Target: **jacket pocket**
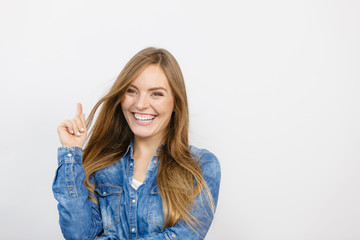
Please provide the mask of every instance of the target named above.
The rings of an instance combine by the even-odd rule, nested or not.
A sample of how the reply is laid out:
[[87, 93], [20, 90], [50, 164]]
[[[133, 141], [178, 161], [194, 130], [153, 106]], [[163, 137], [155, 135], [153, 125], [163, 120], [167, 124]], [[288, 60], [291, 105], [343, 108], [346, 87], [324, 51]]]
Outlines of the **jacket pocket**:
[[109, 184], [100, 184], [95, 190], [96, 192], [99, 196], [98, 200], [99, 202], [101, 214], [103, 225], [104, 228], [108, 228], [113, 226], [119, 223], [120, 221], [120, 213], [121, 201], [123, 193], [123, 189], [122, 187]]
[[153, 224], [162, 229], [164, 225], [163, 207], [160, 192], [157, 186], [156, 186], [152, 189], [151, 193], [148, 210], [147, 218], [147, 222]]

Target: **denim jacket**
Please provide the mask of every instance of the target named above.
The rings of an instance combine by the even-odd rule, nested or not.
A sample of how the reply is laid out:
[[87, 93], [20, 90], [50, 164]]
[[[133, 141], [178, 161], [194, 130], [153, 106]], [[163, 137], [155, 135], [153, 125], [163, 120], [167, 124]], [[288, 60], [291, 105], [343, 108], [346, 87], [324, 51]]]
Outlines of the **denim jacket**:
[[[145, 181], [136, 191], [131, 185], [134, 174], [133, 146], [131, 142], [127, 151], [121, 159], [110, 166], [97, 171], [91, 176], [90, 181], [95, 184], [99, 206], [92, 201], [88, 199], [89, 193], [83, 182], [85, 177], [85, 173], [82, 164], [82, 149], [78, 147], [59, 147], [58, 152], [58, 167], [53, 184], [53, 193], [58, 203], [58, 209], [60, 217], [59, 223], [65, 239], [72, 239], [121, 240], [133, 239], [148, 240], [195, 240], [204, 238], [213, 220], [213, 215], [203, 193], [197, 196], [190, 213], [200, 221], [202, 227], [197, 228], [197, 234], [182, 219], [173, 226], [163, 230], [164, 219], [161, 196], [157, 184], [158, 159], [155, 155], [148, 166]], [[219, 163], [215, 155], [204, 149], [199, 149], [191, 146], [192, 155], [198, 160], [202, 173], [212, 195], [215, 207], [217, 203], [221, 175]]]

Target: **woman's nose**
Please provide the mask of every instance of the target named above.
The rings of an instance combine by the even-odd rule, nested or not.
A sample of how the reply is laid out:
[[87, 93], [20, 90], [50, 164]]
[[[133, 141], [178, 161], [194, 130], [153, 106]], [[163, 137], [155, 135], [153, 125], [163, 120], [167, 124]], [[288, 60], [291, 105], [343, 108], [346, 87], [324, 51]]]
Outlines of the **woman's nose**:
[[136, 107], [140, 110], [148, 108], [150, 104], [149, 99], [148, 100], [147, 96], [143, 95], [140, 94], [138, 98], [136, 103]]

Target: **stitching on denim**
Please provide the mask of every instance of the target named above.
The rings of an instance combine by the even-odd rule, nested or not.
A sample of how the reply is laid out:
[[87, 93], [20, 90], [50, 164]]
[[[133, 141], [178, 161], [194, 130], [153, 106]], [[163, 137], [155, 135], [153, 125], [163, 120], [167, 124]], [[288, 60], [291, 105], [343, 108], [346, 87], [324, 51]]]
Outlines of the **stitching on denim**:
[[98, 195], [103, 196], [102, 191], [99, 189], [103, 187], [109, 187], [118, 189], [116, 190], [118, 191], [113, 190], [115, 191], [108, 191], [106, 196], [116, 194], [122, 194], [124, 190], [123, 191], [123, 187], [114, 185], [107, 183], [103, 184], [101, 184], [97, 185], [97, 189], [96, 187], [95, 191]]
[[207, 150], [199, 156], [199, 159], [202, 157], [206, 154], [211, 153]]
[[[65, 163], [64, 168], [65, 166], [65, 178], [67, 186], [68, 191], [70, 198], [74, 198], [78, 197], [77, 191], [75, 183], [75, 179], [73, 179], [74, 181], [73, 180], [75, 187], [71, 187], [69, 186], [69, 182], [71, 182], [71, 178], [69, 181], [67, 173], [67, 167], [68, 167]], [[71, 170], [73, 170], [73, 164], [71, 164], [72, 166], [71, 165]], [[73, 197], [72, 191], [73, 190], [75, 194], [74, 195]], [[75, 172], [73, 171], [72, 171], [73, 173]]]
[[[151, 195], [148, 208], [147, 221], [147, 222], [151, 223], [160, 227], [163, 227], [163, 225], [153, 221], [150, 218], [150, 214], [151, 204], [153, 200], [153, 197], [156, 196], [161, 196], [158, 194], [151, 194]], [[152, 190], [156, 188], [156, 187], [155, 185], [151, 191], [152, 192], [154, 191]]]
[[69, 190], [69, 187], [67, 173], [67, 169], [66, 165], [64, 165], [65, 169], [64, 172], [65, 170], [65, 179], [68, 191], [70, 198], [71, 196], [71, 194]]
[[75, 175], [74, 164], [72, 164], [71, 167], [72, 172], [73, 176], [73, 182], [75, 187], [73, 188], [74, 190], [74, 198], [79, 196], [78, 195], [78, 194], [76, 186], [76, 178], [75, 180], [76, 176]]
[[165, 232], [164, 235], [167, 240], [171, 240]]
[[117, 212], [118, 216], [117, 216], [119, 223], [120, 221], [120, 209], [121, 203], [122, 193], [120, 193], [118, 199], [118, 203]]
[[[99, 184], [95, 190], [97, 193], [101, 193], [100, 189], [99, 188], [103, 186], [106, 186], [116, 188], [122, 191], [120, 192], [109, 192], [109, 194], [105, 196], [101, 195], [100, 194], [100, 198], [107, 198], [116, 195], [118, 199], [117, 210], [117, 216], [115, 219], [114, 223], [108, 224], [110, 225], [103, 226], [104, 230], [106, 230], [116, 225], [121, 222], [120, 217], [120, 211], [121, 199], [123, 195], [123, 187], [117, 186], [107, 183], [103, 184]], [[96, 191], [97, 190], [99, 191]]]
[[[131, 215], [131, 203], [130, 206], [128, 209], [128, 223], [130, 223]], [[129, 196], [130, 196], [130, 192], [129, 192]], [[131, 190], [127, 190], [129, 191], [130, 191]]]
[[205, 152], [202, 152], [201, 155], [193, 153], [195, 152], [191, 150], [189, 151], [191, 151], [190, 154], [195, 161], [199, 164], [201, 164], [200, 159], [200, 158], [204, 156], [206, 154], [211, 152], [205, 149]]

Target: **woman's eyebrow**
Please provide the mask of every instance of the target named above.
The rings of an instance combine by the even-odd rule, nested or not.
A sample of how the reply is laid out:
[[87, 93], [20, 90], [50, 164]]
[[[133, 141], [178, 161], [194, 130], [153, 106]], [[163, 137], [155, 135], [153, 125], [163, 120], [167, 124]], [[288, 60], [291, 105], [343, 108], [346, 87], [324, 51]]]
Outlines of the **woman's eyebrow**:
[[[148, 91], [160, 90], [164, 90], [166, 92], [168, 91], [163, 87], [154, 87], [147, 90], [150, 90]], [[131, 84], [130, 87], [132, 87], [136, 89], [137, 90], [139, 90], [135, 85]]]
[[161, 87], [154, 87], [149, 89], [150, 91], [159, 90], [164, 90], [166, 93], [167, 91], [165, 88]]

